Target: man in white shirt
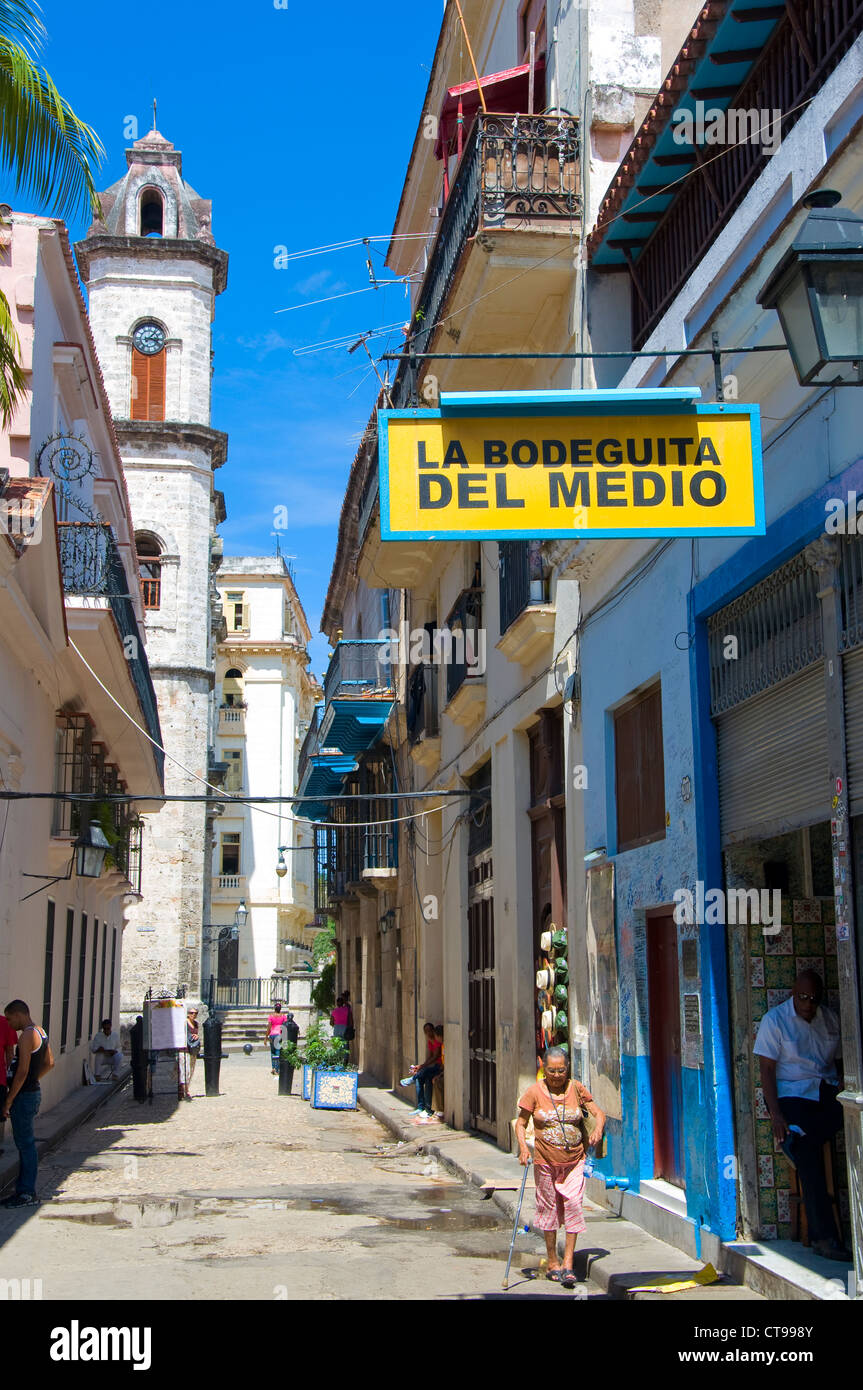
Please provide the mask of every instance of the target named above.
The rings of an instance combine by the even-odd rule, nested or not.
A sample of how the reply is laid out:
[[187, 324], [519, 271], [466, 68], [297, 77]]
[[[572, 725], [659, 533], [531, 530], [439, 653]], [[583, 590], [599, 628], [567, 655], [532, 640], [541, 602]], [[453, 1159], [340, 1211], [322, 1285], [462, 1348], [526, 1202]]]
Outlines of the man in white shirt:
[[850, 1263], [851, 1253], [842, 1246], [826, 1184], [822, 1145], [842, 1127], [842, 1110], [836, 1098], [840, 1086], [836, 1062], [842, 1047], [838, 1017], [821, 1003], [824, 983], [815, 971], [804, 971], [796, 978], [790, 999], [767, 1011], [760, 1023], [753, 1051], [759, 1058], [764, 1099], [772, 1119], [774, 1136], [799, 1173], [812, 1247], [828, 1259]]
[[111, 1020], [107, 1018], [102, 1020], [101, 1028], [94, 1036], [89, 1047], [93, 1058], [93, 1071], [96, 1082], [118, 1077], [122, 1069], [123, 1057], [118, 1033], [112, 1030]]

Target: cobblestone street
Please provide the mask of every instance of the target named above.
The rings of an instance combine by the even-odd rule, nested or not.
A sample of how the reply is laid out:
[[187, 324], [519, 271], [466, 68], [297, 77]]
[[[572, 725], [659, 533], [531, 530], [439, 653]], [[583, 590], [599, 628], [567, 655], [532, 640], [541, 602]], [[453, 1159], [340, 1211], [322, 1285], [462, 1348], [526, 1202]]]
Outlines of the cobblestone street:
[[[5, 1276], [42, 1280], [43, 1299], [348, 1299], [500, 1296], [511, 1227], [498, 1207], [469, 1185], [450, 1177], [437, 1162], [394, 1142], [384, 1127], [365, 1113], [314, 1111], [296, 1095], [280, 1098], [264, 1053], [234, 1055], [222, 1064], [220, 1097], [203, 1097], [203, 1065], [195, 1073], [192, 1104], [177, 1104], [171, 1094], [156, 1095], [152, 1105], [136, 1103], [128, 1086], [40, 1162], [39, 1188], [43, 1203], [36, 1211], [0, 1212]], [[507, 1296], [574, 1297], [546, 1279], [534, 1281], [519, 1271], [538, 1267], [542, 1238], [521, 1232]], [[603, 1297], [598, 1288], [582, 1285], [580, 1296]]]

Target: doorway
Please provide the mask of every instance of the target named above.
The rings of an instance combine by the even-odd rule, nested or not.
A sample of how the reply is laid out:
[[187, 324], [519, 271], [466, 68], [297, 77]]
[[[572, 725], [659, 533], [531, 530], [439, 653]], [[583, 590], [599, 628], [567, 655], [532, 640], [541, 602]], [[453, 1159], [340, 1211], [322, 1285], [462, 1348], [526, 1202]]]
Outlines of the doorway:
[[681, 1188], [685, 1187], [683, 1156], [682, 1105], [682, 1070], [677, 928], [671, 907], [648, 911], [646, 919], [650, 1073], [653, 1116], [654, 1176]]

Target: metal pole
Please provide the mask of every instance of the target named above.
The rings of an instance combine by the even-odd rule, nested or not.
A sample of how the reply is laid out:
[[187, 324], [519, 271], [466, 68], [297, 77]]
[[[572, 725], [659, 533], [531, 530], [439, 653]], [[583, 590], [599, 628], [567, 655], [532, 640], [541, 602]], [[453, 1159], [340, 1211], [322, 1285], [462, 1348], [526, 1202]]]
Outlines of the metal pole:
[[505, 1274], [502, 1286], [504, 1290], [508, 1290], [508, 1281], [515, 1239], [518, 1230], [527, 1177], [530, 1165], [530, 1160], [524, 1167], [523, 1175], [517, 1208], [509, 1250]]
[[[423, 361], [440, 360], [577, 360], [650, 358], [673, 357], [678, 358], [702, 356], [715, 357], [716, 348], [692, 349], [675, 349], [644, 351], [623, 350], [554, 352], [421, 352]], [[789, 352], [788, 346], [784, 344], [763, 344], [730, 348], [724, 351], [736, 354], [762, 352]], [[411, 359], [411, 353], [384, 353], [379, 360], [396, 362]], [[424, 325], [429, 329], [437, 325]]]
[[457, 10], [475, 79], [483, 111], [487, 112], [487, 107], [479, 75], [461, 7], [460, 0], [455, 0]]
[[722, 371], [721, 357], [718, 332], [712, 332], [712, 352], [714, 368], [714, 377], [717, 403], [724, 403], [724, 385]]

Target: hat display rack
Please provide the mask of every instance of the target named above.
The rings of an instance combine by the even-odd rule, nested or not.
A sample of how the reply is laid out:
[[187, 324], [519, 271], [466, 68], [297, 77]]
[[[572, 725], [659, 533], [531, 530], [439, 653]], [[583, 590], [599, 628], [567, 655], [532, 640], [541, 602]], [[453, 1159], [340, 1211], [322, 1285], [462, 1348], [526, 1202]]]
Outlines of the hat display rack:
[[569, 1034], [568, 1010], [568, 989], [569, 973], [567, 955], [567, 936], [566, 929], [557, 928], [553, 921], [540, 935], [540, 965], [536, 975], [537, 1052], [540, 1056], [550, 1046], [567, 1043]]

